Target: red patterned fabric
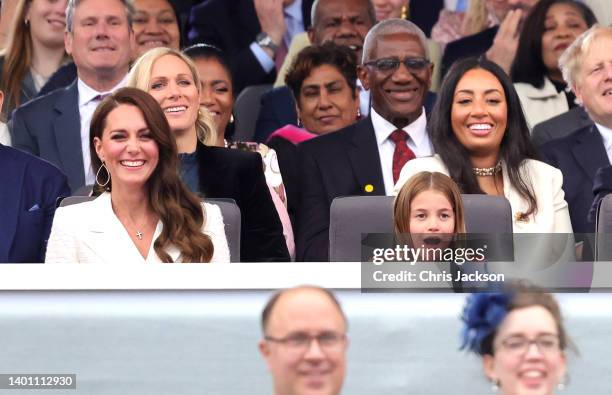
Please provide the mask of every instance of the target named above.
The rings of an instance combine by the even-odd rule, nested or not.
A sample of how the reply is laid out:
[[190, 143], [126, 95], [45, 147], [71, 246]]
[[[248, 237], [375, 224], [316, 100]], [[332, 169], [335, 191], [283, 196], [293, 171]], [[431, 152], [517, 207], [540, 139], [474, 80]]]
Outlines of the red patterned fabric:
[[408, 138], [408, 134], [404, 130], [398, 129], [391, 133], [389, 137], [395, 144], [395, 148], [393, 156], [392, 170], [393, 174], [393, 182], [396, 183], [399, 177], [401, 169], [406, 163], [408, 161], [416, 157], [413, 151], [408, 147], [406, 142]]

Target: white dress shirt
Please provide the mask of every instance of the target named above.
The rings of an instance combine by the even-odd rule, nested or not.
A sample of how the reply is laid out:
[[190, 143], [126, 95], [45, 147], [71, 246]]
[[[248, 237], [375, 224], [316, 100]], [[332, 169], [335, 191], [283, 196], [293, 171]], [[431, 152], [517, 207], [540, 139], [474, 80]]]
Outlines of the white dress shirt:
[[[385, 189], [385, 194], [389, 196], [393, 194], [394, 185], [392, 167], [393, 169], [393, 156], [395, 149], [395, 144], [389, 137], [391, 133], [398, 129], [394, 125], [377, 113], [374, 108], [370, 108], [370, 113], [376, 137], [382, 170]], [[424, 107], [421, 114], [415, 121], [402, 129], [408, 134], [407, 145], [412, 150], [416, 157], [423, 157], [433, 155], [433, 149], [426, 129], [427, 121]]]
[[99, 95], [104, 95], [110, 93], [119, 88], [123, 87], [127, 82], [127, 74], [117, 85], [107, 92], [99, 92], [90, 87], [79, 78], [77, 82], [78, 94], [78, 105], [80, 120], [80, 129], [81, 143], [85, 176], [85, 181], [86, 185], [91, 185], [95, 183], [95, 175], [91, 166], [91, 160], [89, 147], [90, 145], [90, 124], [93, 114], [99, 103], [99, 100], [93, 100]]
[[605, 149], [610, 163], [612, 164], [612, 129], [606, 127], [598, 123], [595, 123], [596, 126], [598, 130], [602, 137], [604, 146]]
[[359, 106], [362, 117], [366, 117], [368, 115], [370, 108], [370, 92], [364, 88], [361, 82], [361, 80], [357, 79], [356, 83], [359, 93], [360, 104]]

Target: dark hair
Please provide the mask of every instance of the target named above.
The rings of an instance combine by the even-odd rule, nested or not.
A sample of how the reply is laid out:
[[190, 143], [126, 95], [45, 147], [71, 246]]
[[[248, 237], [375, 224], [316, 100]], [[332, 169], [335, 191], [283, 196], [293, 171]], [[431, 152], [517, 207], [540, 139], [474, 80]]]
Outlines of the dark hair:
[[573, 0], [541, 0], [534, 7], [527, 17], [524, 24], [520, 37], [516, 55], [511, 70], [511, 76], [513, 81], [527, 83], [540, 89], [544, 84], [544, 79], [547, 75], [548, 71], [543, 61], [542, 54], [542, 37], [545, 31], [545, 21], [547, 12], [552, 5], [559, 4], [567, 4], [573, 6], [581, 15], [589, 28], [597, 22], [597, 20], [591, 9], [586, 5], [580, 2]]
[[326, 65], [334, 66], [341, 73], [351, 90], [353, 97], [356, 96], [357, 66], [357, 61], [355, 53], [347, 47], [336, 44], [330, 41], [320, 45], [315, 45], [309, 46], [300, 51], [287, 74], [285, 78], [285, 82], [292, 92], [296, 102], [299, 107], [299, 98], [303, 82], [312, 72], [314, 68]]
[[273, 296], [269, 299], [264, 308], [261, 315], [261, 320], [262, 332], [266, 335], [267, 328], [273, 309], [282, 295], [293, 291], [307, 289], [318, 291], [328, 296], [331, 301], [338, 309], [346, 325], [347, 324], [347, 320], [339, 302], [333, 293], [329, 290], [325, 288], [314, 286], [305, 285], [287, 289], [281, 290], [272, 295]]
[[[322, 0], [315, 0], [311, 7], [311, 23], [314, 28], [319, 22], [318, 8]], [[366, 4], [368, 17], [370, 18], [372, 25], [376, 24], [376, 14], [374, 6], [371, 0], [361, 0]]]
[[[209, 262], [215, 249], [209, 236], [202, 233], [201, 229], [206, 219], [198, 197], [183, 184], [178, 174], [178, 156], [176, 144], [166, 117], [156, 100], [146, 92], [139, 89], [126, 87], [118, 90], [104, 99], [98, 106], [93, 114], [90, 126], [90, 153], [94, 175], [101, 169], [102, 163], [95, 150], [94, 138], [102, 139], [108, 115], [115, 109], [122, 105], [132, 105], [140, 110], [159, 151], [159, 159], [156, 167], [147, 182], [148, 190], [148, 199], [152, 209], [159, 217], [163, 225], [163, 230], [154, 243], [154, 250], [163, 262], [172, 262], [171, 258], [164, 250], [172, 243], [180, 252], [182, 262]], [[94, 186], [94, 193], [98, 194], [104, 191], [112, 191], [112, 178], [106, 187]], [[106, 169], [106, 176], [110, 178], [110, 174]]]
[[451, 122], [451, 115], [456, 86], [465, 73], [473, 69], [483, 69], [494, 75], [503, 87], [507, 106], [507, 112], [508, 116], [506, 129], [500, 146], [500, 159], [504, 161], [506, 166], [510, 183], [529, 204], [529, 210], [523, 214], [527, 217], [537, 212], [537, 204], [530, 179], [521, 175], [520, 168], [525, 159], [537, 159], [537, 152], [530, 139], [530, 133], [521, 106], [518, 96], [509, 77], [497, 64], [482, 58], [468, 58], [455, 62], [447, 73], [441, 85], [428, 127], [435, 151], [439, 155], [449, 171], [450, 176], [458, 185], [463, 193], [479, 194], [483, 193], [474, 174], [468, 150], [458, 141], [453, 130]]

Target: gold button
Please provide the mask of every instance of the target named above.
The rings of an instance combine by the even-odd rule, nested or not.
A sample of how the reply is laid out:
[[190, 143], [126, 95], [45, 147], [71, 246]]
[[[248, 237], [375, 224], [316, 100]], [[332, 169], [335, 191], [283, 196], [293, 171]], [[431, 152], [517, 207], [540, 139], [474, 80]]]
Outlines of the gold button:
[[364, 188], [365, 192], [370, 193], [374, 191], [374, 186], [370, 184], [366, 184]]

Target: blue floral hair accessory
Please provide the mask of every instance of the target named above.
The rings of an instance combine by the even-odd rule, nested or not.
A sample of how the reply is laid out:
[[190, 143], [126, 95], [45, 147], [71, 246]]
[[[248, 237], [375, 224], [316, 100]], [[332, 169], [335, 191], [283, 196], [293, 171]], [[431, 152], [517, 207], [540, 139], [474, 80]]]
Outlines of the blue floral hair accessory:
[[508, 305], [513, 296], [511, 293], [474, 293], [469, 296], [463, 311], [461, 319], [465, 323], [461, 333], [462, 343], [460, 350], [466, 349], [479, 355], [483, 355], [482, 344], [483, 340], [495, 331], [508, 313]]

